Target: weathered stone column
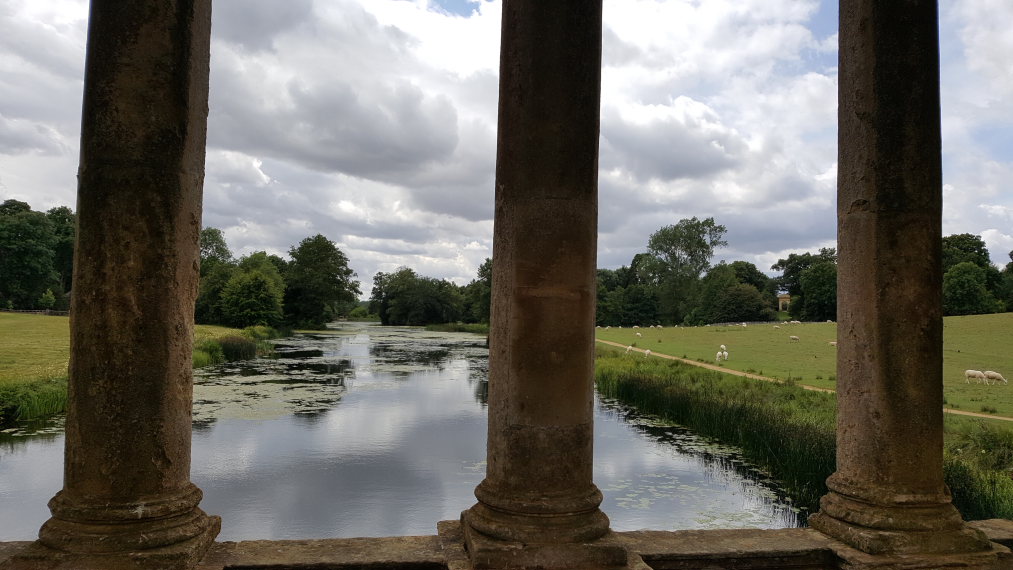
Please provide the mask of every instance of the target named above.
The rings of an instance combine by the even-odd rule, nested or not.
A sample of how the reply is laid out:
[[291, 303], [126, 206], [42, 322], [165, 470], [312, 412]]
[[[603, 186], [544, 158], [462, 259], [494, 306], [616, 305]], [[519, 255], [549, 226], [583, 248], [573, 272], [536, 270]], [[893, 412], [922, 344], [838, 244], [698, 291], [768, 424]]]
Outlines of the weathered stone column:
[[937, 1], [917, 0], [899, 3], [876, 0], [840, 0], [840, 32], [838, 211], [839, 223], [837, 471], [827, 480], [831, 492], [821, 501], [821, 512], [811, 517], [812, 526], [866, 553], [879, 555], [966, 553], [990, 548], [982, 535], [965, 527], [942, 480], [942, 447], [941, 157]]
[[[509, 541], [526, 544], [525, 556], [515, 549], [510, 558], [514, 566], [554, 566], [563, 562], [538, 557], [536, 545], [586, 543], [608, 532], [608, 519], [598, 508], [603, 496], [592, 481], [593, 370], [601, 33], [601, 0], [507, 0], [503, 3], [490, 350], [488, 458], [487, 476], [475, 491], [479, 502], [463, 514], [471, 562], [477, 567], [501, 567], [495, 542]], [[590, 568], [594, 563], [572, 548], [567, 555], [568, 564]]]
[[78, 224], [71, 317], [70, 405], [67, 416], [64, 487], [49, 503], [53, 516], [40, 530], [40, 543], [71, 556], [73, 568], [179, 568], [192, 566], [219, 533], [220, 521], [197, 508], [203, 493], [189, 481], [192, 389], [191, 357], [194, 304], [197, 288], [208, 92], [211, 0], [92, 0], [89, 23], [78, 190]]

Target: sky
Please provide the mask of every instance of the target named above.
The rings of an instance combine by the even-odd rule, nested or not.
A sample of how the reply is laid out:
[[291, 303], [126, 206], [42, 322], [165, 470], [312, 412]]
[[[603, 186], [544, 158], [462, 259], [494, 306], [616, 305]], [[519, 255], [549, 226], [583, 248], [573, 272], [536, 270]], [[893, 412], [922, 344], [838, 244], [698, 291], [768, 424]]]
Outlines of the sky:
[[[359, 279], [362, 297], [369, 297], [374, 273], [406, 266], [423, 275], [467, 284], [492, 248], [500, 0], [214, 0], [203, 224], [221, 229], [236, 256], [262, 250], [283, 256], [302, 239], [320, 233], [339, 245]], [[712, 218], [729, 229], [712, 262], [746, 260], [771, 275], [770, 266], [790, 253], [835, 246], [837, 43], [837, 3], [824, 0], [604, 0], [599, 196], [598, 267], [617, 268], [645, 250], [650, 234], [685, 217]], [[943, 234], [974, 233], [984, 238], [994, 263], [1004, 266], [1013, 245], [1013, 17], [1010, 0], [939, 0], [944, 196]], [[88, 3], [81, 0], [0, 0], [0, 198], [26, 201], [37, 211], [75, 203]]]

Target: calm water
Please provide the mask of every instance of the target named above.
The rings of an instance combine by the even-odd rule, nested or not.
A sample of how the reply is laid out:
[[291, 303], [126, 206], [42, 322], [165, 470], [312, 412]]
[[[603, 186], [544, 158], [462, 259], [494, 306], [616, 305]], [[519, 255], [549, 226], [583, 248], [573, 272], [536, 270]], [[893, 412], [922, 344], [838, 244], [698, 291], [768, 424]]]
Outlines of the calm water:
[[[487, 352], [483, 337], [345, 323], [327, 334], [304, 335], [279, 341], [279, 358], [201, 370], [195, 380], [192, 480], [205, 491], [202, 509], [224, 518], [220, 540], [309, 538], [433, 534], [437, 520], [454, 519], [474, 502], [473, 491], [484, 475], [485, 455]], [[595, 410], [595, 481], [606, 497], [602, 506], [616, 529], [770, 528], [795, 526], [800, 519], [772, 482], [740, 461], [732, 449], [712, 445], [679, 427], [666, 426], [612, 402], [598, 401]], [[0, 540], [31, 540], [49, 515], [46, 503], [62, 485], [63, 433], [58, 421], [39, 432], [0, 434]]]

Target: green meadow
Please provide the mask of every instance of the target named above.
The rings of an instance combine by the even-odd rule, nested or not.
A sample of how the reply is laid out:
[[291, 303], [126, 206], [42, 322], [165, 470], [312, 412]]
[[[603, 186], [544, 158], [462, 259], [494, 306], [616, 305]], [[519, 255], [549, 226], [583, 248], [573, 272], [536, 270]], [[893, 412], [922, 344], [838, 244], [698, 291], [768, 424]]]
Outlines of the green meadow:
[[[67, 371], [69, 359], [69, 317], [13, 313], [0, 313], [0, 427], [17, 420], [39, 418], [65, 411], [67, 402]], [[219, 345], [222, 339], [242, 337], [247, 343], [255, 344], [245, 337], [253, 336], [253, 341], [260, 340], [256, 326], [247, 331], [216, 326], [198, 325], [195, 330], [194, 364], [209, 364], [215, 362], [215, 355], [209, 355], [201, 347], [212, 348]]]
[[[598, 328], [596, 338], [673, 356], [716, 365], [715, 354], [721, 344], [726, 345], [730, 360], [720, 362], [721, 367], [784, 380], [790, 379], [800, 384], [830, 389], [836, 389], [836, 348], [828, 343], [837, 340], [837, 323], [806, 323], [801, 324], [771, 323], [742, 326], [715, 326], [651, 328]], [[998, 371], [1009, 380], [1013, 378], [1013, 313], [944, 317], [944, 397], [948, 408], [1013, 417], [1013, 385], [988, 385], [964, 382], [964, 370], [969, 369]], [[800, 338], [796, 343], [788, 339], [793, 335]]]

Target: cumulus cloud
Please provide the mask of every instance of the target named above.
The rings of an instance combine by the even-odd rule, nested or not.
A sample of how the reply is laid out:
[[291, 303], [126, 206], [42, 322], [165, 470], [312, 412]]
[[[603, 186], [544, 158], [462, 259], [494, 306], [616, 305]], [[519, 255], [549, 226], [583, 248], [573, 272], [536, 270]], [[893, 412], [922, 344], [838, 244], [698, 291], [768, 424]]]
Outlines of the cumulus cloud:
[[[240, 255], [262, 250], [283, 255], [302, 239], [319, 232], [336, 242], [349, 257], [367, 295], [373, 273], [406, 265], [423, 274], [467, 283], [491, 250], [498, 87], [500, 0], [216, 0], [212, 33], [211, 91], [203, 223], [223, 229], [230, 245]], [[780, 256], [835, 244], [837, 37], [831, 8], [825, 0], [608, 0], [604, 8], [602, 108], [599, 185], [599, 266], [616, 268], [644, 250], [650, 233], [683, 217], [710, 217], [727, 226], [729, 246], [714, 259], [747, 259], [765, 271]], [[1006, 190], [1013, 173], [1013, 100], [1012, 37], [1001, 23], [1013, 20], [1013, 4], [996, 0], [944, 1], [940, 5], [944, 155], [944, 233], [981, 233], [997, 262], [1005, 251], [1013, 199]], [[74, 204], [87, 7], [86, 0], [13, 0], [0, 4], [0, 199], [19, 198], [39, 208]]]

